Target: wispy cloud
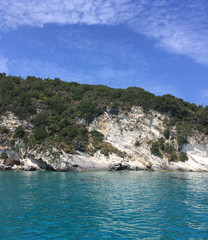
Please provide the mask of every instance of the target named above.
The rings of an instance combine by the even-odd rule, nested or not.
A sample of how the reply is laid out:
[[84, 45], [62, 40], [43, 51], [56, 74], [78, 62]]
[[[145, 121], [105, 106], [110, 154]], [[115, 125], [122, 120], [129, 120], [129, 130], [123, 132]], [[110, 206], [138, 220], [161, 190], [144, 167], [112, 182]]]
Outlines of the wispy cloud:
[[134, 4], [127, 0], [96, 0], [98, 1], [91, 0], [85, 1], [87, 0], [66, 1], [62, 0], [48, 0], [44, 1], [40, 0], [20, 0], [16, 1], [12, 0], [2, 0], [0, 4], [1, 22], [0, 24], [1, 28], [14, 28], [23, 25], [38, 26], [42, 26], [45, 24], [53, 23], [66, 24], [75, 24], [79, 23], [90, 24], [116, 24], [122, 21], [128, 20], [132, 15]]
[[97, 24], [115, 25], [120, 24], [125, 24], [136, 32], [143, 34], [156, 41], [156, 45], [161, 47], [170, 52], [187, 56], [197, 62], [208, 65], [208, 14], [208, 5], [207, 0], [187, 0], [183, 1], [179, 0], [142, 0], [138, 1], [128, 0], [78, 0], [74, 1], [56, 0], [5, 0], [1, 0], [0, 5], [0, 29], [7, 29], [16, 28], [20, 26], [38, 26], [43, 27], [44, 25], [53, 23], [60, 24], [86, 24], [90, 25]]
[[150, 60], [145, 59], [143, 52], [138, 48], [133, 45], [131, 41], [127, 36], [121, 39], [118, 36], [110, 38], [110, 33], [107, 41], [103, 39], [103, 35], [98, 34], [101, 32], [96, 33], [88, 31], [84, 28], [68, 28], [65, 30], [61, 31], [57, 34], [55, 33], [52, 37], [56, 42], [56, 46], [59, 45], [64, 48], [65, 48], [75, 55], [74, 58], [79, 58], [79, 60], [90, 65], [94, 68], [98, 68], [106, 66], [125, 66], [125, 68], [133, 68], [141, 71], [145, 71], [150, 63]]
[[200, 63], [207, 64], [208, 66], [208, 48], [206, 47], [208, 43], [208, 6], [207, 2], [203, 0], [195, 1], [191, 0], [183, 1], [168, 1], [156, 0], [147, 5], [145, 9], [139, 17], [131, 20], [131, 25], [135, 31], [141, 32], [147, 36], [156, 40], [158, 46], [162, 47], [171, 52], [187, 56]]
[[8, 59], [4, 57], [4, 56], [0, 54], [0, 72], [4, 72], [7, 73], [9, 72], [8, 65]]
[[208, 104], [207, 100], [208, 98], [208, 89], [204, 89], [199, 91], [198, 92], [197, 96], [198, 94], [198, 104], [203, 104], [201, 105]]

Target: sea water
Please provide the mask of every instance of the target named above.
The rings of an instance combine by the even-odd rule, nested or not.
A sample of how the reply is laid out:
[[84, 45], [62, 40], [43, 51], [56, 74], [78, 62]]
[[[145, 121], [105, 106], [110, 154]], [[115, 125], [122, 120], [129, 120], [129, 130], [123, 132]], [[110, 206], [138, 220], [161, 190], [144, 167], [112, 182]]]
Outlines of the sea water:
[[65, 173], [55, 172], [25, 172], [0, 172], [0, 239], [105, 239], [208, 239], [208, 173], [155, 172], [142, 171], [134, 172], [69, 172]]

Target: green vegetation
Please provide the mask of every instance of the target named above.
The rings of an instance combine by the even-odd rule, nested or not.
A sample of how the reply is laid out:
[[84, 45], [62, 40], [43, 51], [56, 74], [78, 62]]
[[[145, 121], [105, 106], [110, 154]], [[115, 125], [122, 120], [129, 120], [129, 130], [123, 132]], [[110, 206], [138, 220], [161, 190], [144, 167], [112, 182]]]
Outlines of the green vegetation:
[[24, 138], [24, 137], [26, 134], [26, 132], [23, 127], [19, 126], [15, 129], [15, 132], [14, 137], [17, 138]]
[[166, 128], [164, 132], [164, 135], [166, 139], [169, 139], [170, 135], [170, 129], [168, 128]]
[[126, 154], [120, 151], [109, 143], [102, 143], [100, 146], [100, 152], [106, 156], [109, 156], [110, 153], [114, 153], [120, 155], [120, 157], [124, 157], [125, 155]]
[[78, 112], [80, 117], [84, 119], [89, 123], [90, 122], [95, 118], [103, 113], [103, 110], [99, 107], [96, 106], [92, 101], [93, 100], [87, 99], [84, 100], [83, 99], [77, 107]]
[[186, 153], [182, 152], [180, 154], [180, 161], [184, 162], [189, 159], [188, 158], [188, 157]]
[[99, 132], [96, 130], [91, 131], [90, 133], [92, 140], [93, 147], [96, 149], [99, 149], [101, 144], [103, 141], [103, 135]]
[[[148, 92], [141, 88], [133, 87], [125, 89], [114, 89], [101, 85], [95, 85], [79, 84], [75, 82], [62, 82], [59, 78], [51, 79], [43, 79], [29, 76], [25, 79], [20, 77], [10, 76], [0, 73], [0, 114], [3, 114], [10, 110], [21, 119], [26, 119], [34, 125], [34, 134], [30, 134], [21, 127], [19, 127], [15, 130], [14, 139], [20, 138], [24, 140], [28, 147], [33, 147], [41, 143], [45, 149], [53, 146], [71, 153], [75, 151], [91, 151], [100, 150], [106, 155], [110, 153], [118, 151], [104, 144], [102, 135], [97, 132], [88, 132], [87, 125], [107, 110], [112, 114], [117, 114], [119, 109], [125, 110], [129, 110], [133, 105], [142, 107], [144, 111], [155, 110], [170, 117], [166, 122], [167, 128], [164, 133], [165, 138], [169, 140], [171, 126], [176, 126], [177, 132], [178, 150], [181, 150], [183, 144], [187, 142], [187, 138], [191, 135], [193, 130], [195, 130], [208, 135], [208, 107], [204, 107], [189, 103], [170, 95], [156, 96]], [[161, 157], [163, 153], [171, 155], [173, 151], [170, 146], [164, 144], [165, 139], [153, 143], [151, 150], [153, 154]], [[8, 134], [9, 129], [0, 129], [0, 134]], [[12, 141], [10, 145], [14, 146], [16, 142]], [[139, 145], [136, 141], [135, 146]]]
[[175, 151], [174, 147], [173, 146], [169, 144], [165, 144], [164, 147], [164, 152], [165, 152], [170, 155]]
[[172, 153], [171, 153], [169, 161], [177, 162], [178, 158], [177, 154], [174, 152]]
[[111, 143], [103, 142], [103, 135], [96, 130], [94, 130], [90, 132], [90, 136], [93, 147], [93, 151], [92, 149], [89, 149], [89, 152], [93, 155], [95, 151], [100, 150], [100, 152], [106, 156], [109, 156], [109, 154], [114, 153], [120, 156], [120, 157], [124, 157], [126, 154], [126, 153], [121, 151], [115, 147], [110, 144]]
[[5, 127], [0, 127], [0, 134], [8, 134], [10, 132], [9, 129], [8, 129]]
[[141, 144], [141, 142], [137, 140], [136, 140], [134, 145], [136, 146], [134, 147], [139, 147]]
[[6, 152], [2, 152], [0, 156], [1, 159], [5, 160], [9, 157], [8, 156]]
[[162, 158], [163, 155], [162, 154], [160, 148], [160, 142], [159, 141], [155, 141], [154, 143], [153, 141], [151, 148], [150, 149], [152, 154], [161, 158]]
[[43, 141], [47, 136], [47, 133], [44, 125], [40, 125], [39, 127], [35, 128], [34, 132], [34, 136], [35, 140], [39, 141]]
[[170, 144], [169, 143], [165, 143], [165, 139], [163, 138], [159, 138], [158, 140], [152, 143], [151, 149], [150, 149], [152, 154], [161, 158], [164, 154], [169, 157], [169, 161], [177, 162], [179, 160], [183, 162], [187, 161], [188, 159], [188, 157], [186, 153], [182, 152], [179, 155], [176, 149]]

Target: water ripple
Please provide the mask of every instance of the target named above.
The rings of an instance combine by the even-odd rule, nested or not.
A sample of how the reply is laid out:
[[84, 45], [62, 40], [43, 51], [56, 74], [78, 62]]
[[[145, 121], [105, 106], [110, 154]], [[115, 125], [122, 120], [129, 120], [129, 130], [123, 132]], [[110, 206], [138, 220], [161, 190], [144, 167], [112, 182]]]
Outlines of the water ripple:
[[208, 210], [208, 173], [148, 172], [95, 172], [73, 173], [41, 172], [0, 172], [0, 210], [1, 214], [0, 223], [0, 239], [21, 239], [208, 239], [208, 218], [207, 214]]

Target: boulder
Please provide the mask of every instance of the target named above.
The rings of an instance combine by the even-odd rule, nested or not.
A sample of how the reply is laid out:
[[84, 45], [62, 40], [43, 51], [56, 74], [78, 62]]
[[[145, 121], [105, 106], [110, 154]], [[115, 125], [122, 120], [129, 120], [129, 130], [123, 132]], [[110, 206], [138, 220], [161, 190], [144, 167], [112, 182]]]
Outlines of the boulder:
[[20, 165], [20, 161], [18, 159], [17, 160], [13, 154], [12, 156], [7, 158], [6, 160], [5, 158], [4, 164], [5, 166], [9, 166]]

